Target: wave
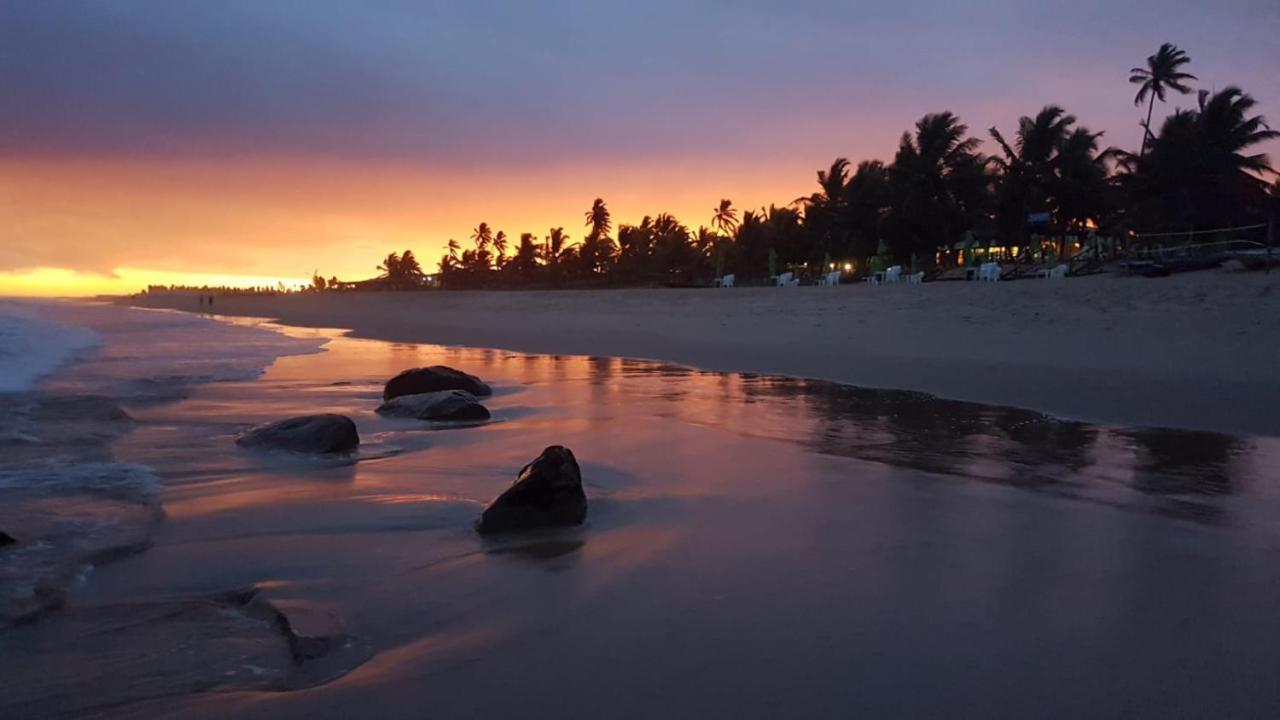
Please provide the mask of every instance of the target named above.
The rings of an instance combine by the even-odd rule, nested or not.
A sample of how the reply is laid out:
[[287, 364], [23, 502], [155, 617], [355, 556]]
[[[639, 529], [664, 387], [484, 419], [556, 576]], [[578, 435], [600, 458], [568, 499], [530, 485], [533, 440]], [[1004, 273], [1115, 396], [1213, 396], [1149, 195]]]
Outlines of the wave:
[[50, 374], [78, 354], [100, 346], [103, 339], [98, 333], [88, 328], [51, 322], [40, 316], [36, 306], [0, 302], [0, 393], [20, 392], [32, 389], [40, 379]]

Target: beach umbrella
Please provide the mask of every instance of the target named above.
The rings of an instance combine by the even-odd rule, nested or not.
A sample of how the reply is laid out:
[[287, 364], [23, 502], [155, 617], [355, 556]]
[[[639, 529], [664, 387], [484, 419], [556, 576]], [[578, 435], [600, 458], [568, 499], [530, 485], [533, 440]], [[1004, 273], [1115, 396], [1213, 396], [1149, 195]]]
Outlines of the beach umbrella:
[[769, 277], [772, 278], [777, 276], [777, 254], [775, 249], [770, 248], [768, 256], [768, 267]]

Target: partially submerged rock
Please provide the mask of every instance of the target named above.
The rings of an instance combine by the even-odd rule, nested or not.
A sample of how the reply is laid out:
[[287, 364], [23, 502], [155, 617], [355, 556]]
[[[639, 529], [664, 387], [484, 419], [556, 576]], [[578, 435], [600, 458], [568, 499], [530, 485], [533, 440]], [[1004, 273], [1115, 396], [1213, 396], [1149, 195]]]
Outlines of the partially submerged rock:
[[489, 396], [492, 392], [491, 388], [477, 377], [449, 367], [437, 365], [406, 370], [398, 374], [386, 383], [383, 394], [384, 400], [390, 400], [399, 396], [453, 390], [462, 390], [477, 396]]
[[236, 441], [240, 446], [276, 448], [307, 453], [331, 453], [348, 452], [356, 449], [360, 442], [355, 423], [345, 416], [336, 414], [319, 414], [292, 418], [251, 428], [239, 436]]
[[583, 490], [580, 470], [572, 451], [562, 446], [550, 446], [537, 458], [521, 470], [514, 484], [488, 506], [476, 524], [476, 530], [482, 534], [550, 526], [579, 525], [584, 521], [587, 510], [587, 500]]
[[397, 396], [383, 403], [376, 411], [380, 414], [396, 417], [405, 417], [426, 420], [462, 421], [485, 420], [491, 418], [488, 409], [471, 393], [461, 390], [448, 390]]
[[3, 547], [11, 545], [18, 543], [17, 542], [16, 538], [3, 531], [0, 531], [0, 547]]

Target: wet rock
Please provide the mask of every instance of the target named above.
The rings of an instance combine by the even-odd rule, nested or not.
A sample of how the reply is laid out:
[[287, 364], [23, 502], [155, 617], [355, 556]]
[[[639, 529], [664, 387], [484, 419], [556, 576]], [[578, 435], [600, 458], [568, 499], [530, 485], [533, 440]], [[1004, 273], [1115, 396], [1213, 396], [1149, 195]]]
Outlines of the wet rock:
[[550, 446], [537, 458], [521, 470], [514, 484], [490, 504], [476, 524], [476, 531], [486, 534], [541, 527], [582, 524], [586, 516], [587, 502], [582, 486], [580, 470], [572, 451], [562, 446]]
[[403, 371], [386, 383], [383, 394], [384, 400], [390, 400], [399, 396], [453, 390], [462, 390], [477, 396], [489, 396], [492, 392], [490, 387], [475, 376], [444, 366], [437, 365]]
[[359, 446], [359, 436], [354, 422], [345, 416], [336, 414], [319, 414], [293, 418], [255, 427], [241, 434], [236, 441], [240, 446], [277, 448], [306, 453], [329, 453], [350, 452]]
[[0, 531], [0, 547], [4, 547], [18, 543], [16, 539], [4, 531]]
[[485, 420], [490, 419], [490, 413], [473, 394], [462, 390], [448, 390], [443, 391], [396, 396], [376, 409], [378, 413], [389, 416], [431, 420], [462, 421]]

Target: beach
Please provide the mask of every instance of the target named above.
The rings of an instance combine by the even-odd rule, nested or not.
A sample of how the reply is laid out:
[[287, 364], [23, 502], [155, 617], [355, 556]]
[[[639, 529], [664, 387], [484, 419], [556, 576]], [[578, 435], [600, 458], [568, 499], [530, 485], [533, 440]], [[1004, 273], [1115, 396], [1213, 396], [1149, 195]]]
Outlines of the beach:
[[275, 319], [292, 325], [349, 329], [354, 337], [550, 353], [658, 359], [710, 370], [767, 373], [826, 379], [867, 387], [915, 390], [949, 398], [1032, 409], [1069, 419], [1253, 434], [1280, 435], [1280, 274], [1212, 272], [1157, 278], [1086, 277], [1059, 281], [1028, 280], [1003, 283], [933, 283], [921, 285], [680, 290], [674, 289], [380, 293], [316, 293], [281, 296], [218, 296], [214, 308], [197, 305], [195, 296], [140, 296], [140, 305]]
[[[1280, 710], [1280, 696], [1267, 680], [1278, 659], [1274, 551], [1280, 544], [1276, 438], [1065, 421], [1027, 410], [781, 376], [699, 370], [672, 363], [352, 338], [337, 330], [275, 325], [261, 320], [69, 303], [43, 309], [44, 317], [98, 338], [32, 387], [0, 398], [4, 412], [20, 421], [0, 463], [0, 524], [20, 539], [0, 560], [20, 621], [0, 627], [0, 715], [7, 717], [552, 717], [1007, 716], [1074, 717], [1269, 716]], [[589, 508], [584, 525], [489, 537], [472, 530], [479, 513], [544, 446], [569, 446], [580, 461]], [[402, 369], [435, 363], [465, 369], [492, 384], [491, 422], [435, 423], [378, 415], [384, 382]], [[359, 427], [361, 447], [351, 455], [322, 457], [238, 448], [235, 437], [255, 424], [316, 412], [344, 413]], [[299, 656], [293, 636], [324, 639], [321, 651]], [[779, 302], [751, 291], [732, 301]], [[368, 303], [421, 302], [388, 295]]]

